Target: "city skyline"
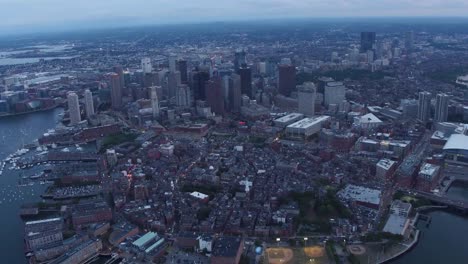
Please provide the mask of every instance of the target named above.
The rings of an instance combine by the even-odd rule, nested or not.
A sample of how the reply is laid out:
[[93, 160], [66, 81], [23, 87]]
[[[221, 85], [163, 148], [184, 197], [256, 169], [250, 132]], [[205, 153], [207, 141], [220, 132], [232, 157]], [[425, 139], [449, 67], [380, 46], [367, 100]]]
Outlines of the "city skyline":
[[360, 18], [383, 17], [465, 17], [468, 10], [468, 2], [456, 0], [446, 1], [433, 0], [421, 2], [401, 0], [396, 1], [342, 0], [336, 0], [324, 2], [315, 0], [309, 1], [264, 0], [256, 1], [243, 0], [234, 2], [206, 0], [191, 2], [172, 3], [171, 1], [159, 0], [150, 2], [141, 0], [133, 1], [93, 1], [87, 0], [76, 2], [66, 2], [54, 0], [45, 0], [38, 4], [28, 0], [15, 1], [11, 0], [0, 0], [0, 15], [3, 19], [3, 24], [0, 28], [0, 34], [8, 34], [20, 32], [28, 32], [80, 29], [162, 24], [199, 23], [218, 21], [241, 21], [271, 19], [320, 18]]

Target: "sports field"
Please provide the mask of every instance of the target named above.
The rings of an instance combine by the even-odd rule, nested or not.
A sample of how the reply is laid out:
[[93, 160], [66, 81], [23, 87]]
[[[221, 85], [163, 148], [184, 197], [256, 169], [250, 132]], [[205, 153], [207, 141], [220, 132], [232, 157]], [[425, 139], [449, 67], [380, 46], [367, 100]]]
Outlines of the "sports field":
[[311, 246], [309, 247], [294, 248], [284, 247], [278, 247], [270, 248], [266, 249], [266, 253], [267, 259], [269, 264], [282, 264], [305, 263], [326, 264], [330, 263], [324, 247], [320, 246]]

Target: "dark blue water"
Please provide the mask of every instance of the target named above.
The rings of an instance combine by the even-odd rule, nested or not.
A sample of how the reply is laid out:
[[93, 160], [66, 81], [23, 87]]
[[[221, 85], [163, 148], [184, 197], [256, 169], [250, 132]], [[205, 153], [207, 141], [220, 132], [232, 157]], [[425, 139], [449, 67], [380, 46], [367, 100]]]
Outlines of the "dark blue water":
[[[19, 209], [22, 204], [41, 200], [39, 196], [45, 187], [44, 185], [38, 185], [22, 187], [18, 187], [18, 179], [23, 172], [16, 170], [11, 170], [5, 169], [0, 177], [0, 210], [1, 214], [0, 223], [0, 263], [27, 263], [24, 255], [23, 228], [23, 224], [19, 216]], [[59, 120], [58, 115], [64, 110], [60, 109], [56, 109], [50, 111], [33, 113], [14, 117], [0, 118], [0, 160], [2, 161], [10, 154], [15, 152], [25, 144], [31, 143], [49, 129], [54, 128]]]

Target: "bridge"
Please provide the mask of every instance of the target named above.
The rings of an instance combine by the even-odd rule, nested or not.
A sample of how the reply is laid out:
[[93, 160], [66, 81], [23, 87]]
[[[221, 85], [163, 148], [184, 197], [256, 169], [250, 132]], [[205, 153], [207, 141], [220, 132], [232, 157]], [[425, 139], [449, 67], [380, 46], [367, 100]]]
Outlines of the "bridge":
[[415, 191], [413, 192], [417, 197], [421, 197], [429, 200], [436, 204], [443, 205], [465, 212], [468, 212], [468, 202], [451, 198], [448, 197], [435, 195], [431, 193], [419, 191]]

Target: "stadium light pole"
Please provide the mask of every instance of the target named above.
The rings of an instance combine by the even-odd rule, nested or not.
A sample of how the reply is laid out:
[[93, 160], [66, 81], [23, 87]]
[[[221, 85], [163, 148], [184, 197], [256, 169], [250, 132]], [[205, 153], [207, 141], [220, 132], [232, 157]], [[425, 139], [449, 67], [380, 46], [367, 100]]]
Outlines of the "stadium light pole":
[[303, 240], [304, 238], [304, 246], [307, 246], [308, 237], [304, 237]]

